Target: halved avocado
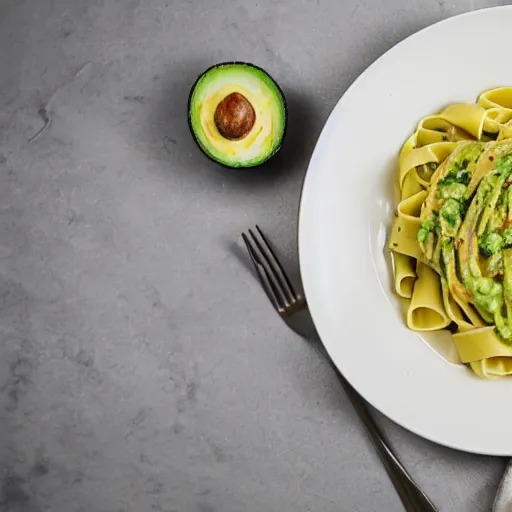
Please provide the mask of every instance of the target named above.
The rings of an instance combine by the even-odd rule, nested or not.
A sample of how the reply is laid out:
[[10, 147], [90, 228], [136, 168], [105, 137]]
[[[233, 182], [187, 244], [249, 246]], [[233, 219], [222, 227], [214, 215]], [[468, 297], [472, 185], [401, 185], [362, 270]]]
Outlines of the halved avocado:
[[274, 155], [280, 148], [286, 131], [287, 111], [284, 95], [275, 81], [262, 69], [249, 63], [237, 62], [230, 62], [215, 65], [206, 70], [196, 81], [191, 90], [188, 107], [189, 125], [193, 136], [201, 150], [211, 159], [222, 165], [233, 168], [254, 167], [262, 164]]

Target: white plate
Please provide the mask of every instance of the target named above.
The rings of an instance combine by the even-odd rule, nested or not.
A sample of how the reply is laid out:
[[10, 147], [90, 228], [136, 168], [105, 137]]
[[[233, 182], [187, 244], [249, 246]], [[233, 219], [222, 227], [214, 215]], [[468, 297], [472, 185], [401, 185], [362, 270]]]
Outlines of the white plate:
[[510, 63], [512, 5], [477, 11], [451, 18], [420, 31], [394, 47], [370, 66], [343, 95], [327, 121], [311, 159], [302, 194], [299, 221], [299, 248], [301, 272], [309, 306], [318, 331], [332, 359], [356, 390], [376, 408], [400, 425], [434, 442], [470, 452], [498, 455], [512, 455], [512, 380], [487, 381], [479, 379], [463, 366], [451, 362], [453, 353], [439, 350], [404, 325], [394, 293], [385, 242], [396, 204], [397, 156], [401, 146], [423, 116], [436, 112], [451, 102], [475, 102], [480, 92], [494, 87], [512, 85], [512, 67]]

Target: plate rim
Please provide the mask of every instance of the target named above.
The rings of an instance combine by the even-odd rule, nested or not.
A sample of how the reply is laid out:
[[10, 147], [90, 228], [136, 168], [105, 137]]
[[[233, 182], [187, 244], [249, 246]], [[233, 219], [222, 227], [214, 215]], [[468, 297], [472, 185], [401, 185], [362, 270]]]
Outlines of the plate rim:
[[[308, 179], [311, 175], [310, 171], [320, 149], [321, 142], [327, 137], [329, 127], [344, 97], [354, 89], [363, 78], [367, 74], [390, 52], [416, 38], [435, 27], [449, 23], [457, 19], [478, 16], [491, 11], [505, 11], [512, 12], [512, 5], [502, 5], [476, 9], [450, 16], [421, 28], [399, 41], [377, 57], [358, 75], [342, 93], [328, 115], [318, 136], [313, 150], [309, 159], [305, 175], [303, 179], [300, 191], [298, 210], [297, 241], [299, 268], [306, 301], [309, 308], [308, 296], [309, 280], [304, 277], [307, 273], [304, 262], [305, 247], [304, 212], [304, 200]], [[374, 400], [361, 391], [346, 377], [350, 384], [371, 406], [388, 419], [410, 432], [438, 445], [466, 453], [491, 456], [512, 456], [512, 446], [507, 449], [490, 449], [475, 447], [469, 447], [465, 445], [447, 441], [430, 434], [423, 429], [398, 419], [394, 415], [381, 409]], [[309, 307], [310, 313], [322, 343], [328, 355], [338, 370], [344, 375], [343, 364], [332, 355], [332, 344], [324, 342], [320, 335], [313, 311]]]

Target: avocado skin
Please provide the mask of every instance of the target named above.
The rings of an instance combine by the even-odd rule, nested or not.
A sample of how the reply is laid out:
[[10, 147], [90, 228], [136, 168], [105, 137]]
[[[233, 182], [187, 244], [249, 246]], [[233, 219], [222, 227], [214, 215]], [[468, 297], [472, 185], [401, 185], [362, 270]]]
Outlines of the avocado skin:
[[[197, 77], [190, 89], [187, 104], [187, 120], [190, 132], [195, 143], [202, 153], [211, 161], [222, 167], [229, 169], [254, 169], [260, 167], [266, 163], [281, 149], [286, 136], [288, 124], [288, 108], [285, 96], [278, 82], [264, 69], [251, 63], [242, 61], [226, 61], [212, 65], [208, 68]], [[279, 145], [263, 160], [256, 165], [246, 166], [232, 166], [214, 159], [204, 151], [199, 143], [192, 125], [191, 116], [191, 103], [193, 92], [200, 79], [212, 69], [218, 68], [227, 65], [242, 65], [249, 66], [266, 74], [273, 82], [281, 95], [283, 102], [284, 121], [283, 123], [284, 127], [282, 136]]]

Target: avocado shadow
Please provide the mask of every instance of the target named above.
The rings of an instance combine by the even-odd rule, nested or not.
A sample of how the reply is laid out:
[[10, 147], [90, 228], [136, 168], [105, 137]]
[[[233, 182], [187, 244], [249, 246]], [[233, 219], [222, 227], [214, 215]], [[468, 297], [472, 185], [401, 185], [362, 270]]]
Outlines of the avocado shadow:
[[287, 110], [287, 122], [286, 131], [281, 148], [278, 153], [264, 164], [262, 165], [261, 170], [274, 174], [281, 173], [288, 173], [292, 174], [301, 170], [305, 170], [309, 162], [312, 150], [319, 134], [312, 131], [310, 127], [319, 124], [318, 120], [312, 119], [319, 114], [312, 105], [311, 97], [297, 91], [292, 90], [284, 93], [286, 98]]
[[188, 119], [188, 102], [191, 89], [197, 77], [212, 64], [205, 61], [197, 61], [184, 63], [176, 66], [161, 78], [163, 86], [153, 104], [145, 128], [146, 147], [151, 153], [151, 157], [163, 162], [169, 162], [168, 171], [179, 174], [185, 179], [198, 179], [194, 174], [200, 173], [202, 182], [218, 184], [220, 180], [228, 186], [236, 190], [249, 188], [264, 189], [270, 187], [287, 176], [294, 176], [298, 173], [304, 173], [309, 161], [310, 155], [318, 134], [311, 130], [309, 126], [318, 126], [319, 122], [314, 120], [315, 111], [309, 98], [296, 90], [284, 91], [287, 107], [287, 124], [285, 134], [281, 148], [273, 157], [259, 167], [243, 169], [227, 168], [209, 159], [198, 147], [190, 130]]
[[300, 173], [304, 174], [318, 134], [312, 134], [309, 128], [311, 117], [315, 115], [313, 107], [306, 96], [294, 91], [284, 92], [287, 108], [287, 125], [281, 147], [275, 155], [258, 167], [243, 169], [234, 169], [222, 166], [210, 160], [205, 156], [194, 142], [191, 133], [190, 138], [194, 152], [201, 158], [207, 162], [207, 166], [211, 172], [212, 179], [217, 180], [219, 176], [236, 189], [248, 187], [255, 188], [267, 188], [284, 179], [288, 179]]

